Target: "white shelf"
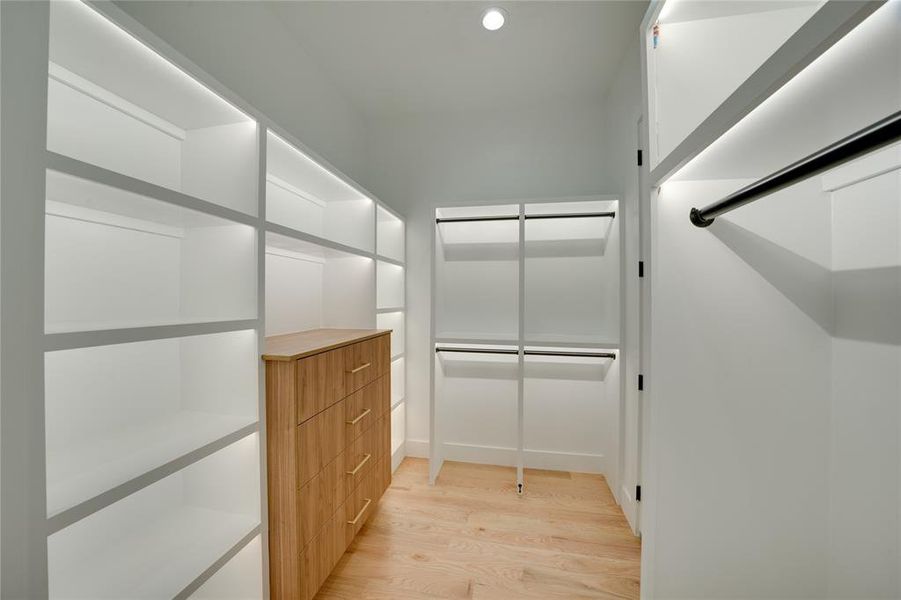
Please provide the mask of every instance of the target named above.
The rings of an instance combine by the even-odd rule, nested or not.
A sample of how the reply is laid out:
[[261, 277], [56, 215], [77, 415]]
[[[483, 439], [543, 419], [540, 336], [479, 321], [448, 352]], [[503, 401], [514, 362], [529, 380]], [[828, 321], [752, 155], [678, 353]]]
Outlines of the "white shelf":
[[188, 411], [182, 411], [159, 419], [143, 422], [132, 428], [125, 428], [109, 436], [59, 451], [47, 454], [48, 488], [48, 518], [67, 508], [75, 506], [119, 485], [188, 454], [192, 451], [256, 424], [255, 418]]
[[267, 219], [274, 223], [321, 238], [371, 253], [375, 251], [374, 224], [376, 207], [374, 201], [360, 191], [332, 173], [278, 136], [269, 131], [267, 141], [267, 180], [266, 191]]
[[515, 333], [507, 336], [499, 336], [491, 334], [484, 334], [480, 332], [461, 332], [443, 332], [436, 334], [435, 341], [439, 344], [478, 345], [505, 346], [509, 345], [518, 346], [518, 337]]
[[619, 348], [619, 342], [612, 339], [607, 339], [597, 336], [591, 335], [569, 334], [533, 334], [527, 336], [524, 341], [524, 347], [534, 347], [543, 348], [547, 347], [562, 348], [574, 348], [579, 349], [596, 348], [606, 350], [614, 350]]
[[392, 329], [391, 342], [392, 360], [397, 357], [403, 355], [405, 350], [405, 317], [403, 312], [396, 312], [392, 313], [381, 313], [377, 314], [377, 329]]
[[752, 3], [679, 2], [672, 0], [664, 4], [659, 16], [660, 32], [657, 48], [652, 47], [652, 22], [645, 22], [651, 120], [652, 124], [650, 162], [653, 184], [662, 181], [721, 135], [876, 8], [876, 3], [854, 2]]
[[261, 536], [257, 535], [253, 538], [189, 597], [193, 600], [262, 600], [263, 581], [262, 566], [262, 543]]
[[380, 258], [397, 262], [399, 264], [403, 264], [405, 259], [405, 222], [380, 205], [377, 212], [377, 252]]
[[402, 401], [405, 395], [405, 360], [402, 356], [391, 361], [391, 384], [392, 408], [398, 401]]
[[[665, 3], [658, 20], [660, 32], [658, 47], [649, 49], [649, 60], [654, 62], [655, 74], [658, 156], [665, 157], [706, 118], [786, 41], [800, 29], [821, 6], [817, 3], [761, 3], [730, 7], [715, 3], [681, 2], [670, 0]], [[725, 47], [729, 51], [718, 51]]]
[[347, 254], [371, 258], [374, 256], [372, 252], [353, 247], [342, 243], [287, 226], [267, 220], [266, 225], [267, 232], [283, 237], [295, 239], [300, 242], [305, 242]]
[[54, 152], [252, 215], [257, 213], [257, 156], [258, 130], [256, 122], [82, 2], [68, 0], [51, 4], [48, 80], [48, 120], [47, 147]]
[[402, 403], [392, 407], [391, 414], [391, 453], [392, 455], [400, 448], [404, 445], [405, 439], [405, 405]]
[[807, 67], [674, 175], [670, 181], [735, 180], [735, 186], [740, 187], [744, 180], [756, 179], [767, 175], [895, 112], [901, 104], [901, 94], [898, 90], [897, 56], [901, 55], [901, 39], [898, 35], [898, 4], [890, 1], [822, 54]]
[[254, 434], [166, 478], [49, 537], [48, 541], [50, 598], [120, 599], [125, 598], [173, 598], [259, 525], [259, 458], [258, 437]]
[[46, 189], [45, 320], [46, 333], [52, 333], [172, 324], [256, 318], [256, 288], [255, 233], [252, 227], [49, 170]]
[[388, 313], [392, 313], [405, 312], [405, 307], [401, 306], [397, 306], [393, 307], [377, 308], [377, 314]]
[[[573, 217], [568, 218], [530, 219], [525, 220], [525, 246], [524, 251], [526, 258], [603, 257], [608, 244], [618, 228], [618, 223], [615, 217]], [[616, 213], [620, 203], [615, 200], [554, 203], [528, 205], [527, 215], [556, 215], [595, 213]]]
[[120, 173], [48, 150], [46, 154], [47, 169], [53, 171], [127, 192], [161, 201], [194, 211], [253, 226], [257, 226], [258, 218], [239, 211], [193, 196]]
[[238, 331], [255, 328], [258, 324], [258, 319], [249, 319], [245, 320], [207, 321], [169, 325], [130, 327], [100, 330], [79, 331], [45, 334], [44, 350], [48, 352], [155, 340]]
[[405, 302], [405, 269], [401, 266], [396, 265], [379, 260], [377, 263], [377, 308], [404, 306]]
[[270, 336], [324, 327], [369, 328], [375, 326], [372, 302], [375, 295], [375, 263], [371, 258], [343, 252], [270, 232], [266, 239], [266, 335]]
[[224, 333], [50, 352], [45, 354], [45, 418], [47, 461], [47, 512], [50, 517], [141, 477], [208, 444], [258, 422], [257, 390], [258, 386], [257, 336], [253, 330]]

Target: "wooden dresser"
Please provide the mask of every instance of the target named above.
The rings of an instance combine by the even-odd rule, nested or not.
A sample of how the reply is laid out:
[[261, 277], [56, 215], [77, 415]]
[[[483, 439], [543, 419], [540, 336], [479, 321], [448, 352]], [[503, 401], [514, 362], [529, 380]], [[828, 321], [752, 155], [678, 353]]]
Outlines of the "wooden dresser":
[[390, 432], [390, 330], [320, 329], [267, 338], [264, 359], [266, 368], [266, 434], [267, 438], [270, 577], [271, 597], [275, 600], [311, 600], [368, 518], [391, 479]]

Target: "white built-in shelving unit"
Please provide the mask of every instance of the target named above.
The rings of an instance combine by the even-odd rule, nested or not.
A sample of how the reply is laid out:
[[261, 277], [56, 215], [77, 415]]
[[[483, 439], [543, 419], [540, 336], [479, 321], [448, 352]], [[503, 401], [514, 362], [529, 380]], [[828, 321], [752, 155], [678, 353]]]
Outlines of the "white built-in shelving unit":
[[386, 206], [375, 201], [357, 187], [329, 172], [301, 150], [271, 133], [268, 140], [266, 185], [267, 195], [266, 276], [266, 336], [321, 328], [383, 328], [392, 330], [391, 385], [392, 401], [392, 449], [395, 469], [404, 456], [405, 410], [404, 398], [405, 296], [405, 271], [404, 267], [405, 227], [403, 219]]
[[[12, 169], [4, 153], [4, 200], [10, 189], [36, 202], [4, 202], [4, 228], [16, 220], [23, 235], [3, 235], [3, 256], [33, 257], [35, 277], [16, 267], [21, 276], [4, 287], [3, 385], [20, 392], [4, 395], [4, 559], [22, 565], [4, 572], [3, 596], [35, 598], [238, 598], [245, 600], [268, 597], [264, 420], [260, 354], [265, 335], [321, 327], [373, 327], [383, 319], [394, 329], [396, 396], [403, 398], [403, 220], [110, 3], [68, 0], [3, 8], [3, 52], [16, 57], [16, 69], [4, 67], [4, 144], [15, 143], [28, 160]], [[27, 101], [8, 109], [6, 86], [29, 91]], [[375, 305], [383, 293], [395, 312], [381, 314]], [[7, 118], [29, 124], [28, 128], [7, 128]], [[376, 254], [376, 238], [384, 245], [384, 257]], [[403, 413], [394, 425], [402, 439]]]
[[594, 198], [488, 206], [437, 208], [435, 229], [432, 345], [436, 353], [433, 363], [431, 415], [431, 481], [437, 479], [444, 459], [517, 466], [517, 490], [522, 491], [524, 467], [604, 473], [615, 452], [620, 390], [616, 363], [619, 335], [620, 248], [616, 198]]
[[385, 206], [379, 206], [377, 213], [377, 230], [376, 234], [377, 246], [377, 328], [392, 329], [391, 346], [392, 350], [391, 363], [391, 411], [392, 429], [391, 436], [392, 468], [396, 469], [405, 455], [405, 433], [406, 413], [405, 390], [406, 280], [405, 261], [405, 221]]
[[323, 167], [306, 152], [271, 132], [267, 141], [266, 201], [266, 336], [321, 328], [383, 328], [392, 330], [392, 449], [395, 469], [404, 456], [405, 406], [404, 402], [405, 292], [405, 223], [401, 217], [350, 182]]
[[205, 582], [214, 566], [241, 550], [261, 533], [258, 275], [259, 127], [256, 121], [84, 3], [69, 1], [50, 5], [44, 238], [45, 424], [48, 591], [50, 598], [185, 597]]

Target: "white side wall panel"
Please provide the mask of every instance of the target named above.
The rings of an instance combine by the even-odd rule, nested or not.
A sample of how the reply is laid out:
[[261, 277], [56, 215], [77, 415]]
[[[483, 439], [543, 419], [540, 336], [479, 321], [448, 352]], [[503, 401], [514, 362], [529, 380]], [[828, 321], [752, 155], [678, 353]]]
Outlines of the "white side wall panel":
[[781, 192], [719, 219], [708, 231], [699, 230], [688, 221], [689, 209], [715, 200], [736, 188], [741, 182], [667, 182], [655, 203], [654, 286], [650, 432], [655, 470], [647, 486], [654, 499], [653, 531], [648, 532], [654, 557], [647, 558], [657, 597], [719, 598], [739, 594], [749, 597], [824, 596], [826, 592], [827, 498], [830, 488], [828, 467], [832, 353], [831, 336], [822, 322], [823, 293], [828, 296], [829, 201], [815, 186]]

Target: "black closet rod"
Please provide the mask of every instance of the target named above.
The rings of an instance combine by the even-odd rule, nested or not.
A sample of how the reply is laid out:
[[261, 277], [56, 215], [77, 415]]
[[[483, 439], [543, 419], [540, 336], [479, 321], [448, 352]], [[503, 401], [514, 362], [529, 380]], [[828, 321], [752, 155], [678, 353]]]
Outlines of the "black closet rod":
[[436, 218], [436, 223], [459, 222], [499, 221], [519, 221], [519, 215], [502, 215], [500, 216], [485, 216], [463, 217], [442, 217]]
[[548, 356], [577, 357], [596, 358], [603, 358], [616, 359], [616, 354], [611, 352], [578, 352], [556, 351], [532, 350], [526, 350], [523, 352], [527, 355]]
[[550, 219], [573, 218], [592, 218], [605, 217], [614, 218], [616, 214], [614, 211], [607, 211], [603, 212], [572, 213], [566, 214], [542, 214], [524, 215], [525, 220], [538, 219]]
[[[525, 220], [539, 219], [587, 218], [615, 218], [616, 213], [613, 211], [606, 211], [602, 212], [575, 213], [565, 214], [544, 214], [524, 215]], [[503, 215], [501, 216], [463, 217], [443, 217], [436, 218], [436, 223], [461, 222], [498, 221], [510, 221], [519, 220], [519, 216], [509, 215]]]
[[901, 110], [879, 121], [739, 190], [717, 202], [711, 204], [701, 209], [692, 208], [690, 212], [690, 221], [698, 227], [706, 227], [713, 223], [715, 218], [760, 198], [871, 152], [877, 150], [901, 139]]
[[518, 350], [512, 349], [491, 349], [469, 348], [461, 348], [439, 347], [441, 346], [435, 348], [436, 353], [441, 352], [467, 353], [488, 354], [497, 354], [518, 355]]
[[[547, 356], [576, 357], [597, 358], [605, 358], [616, 359], [616, 354], [609, 352], [578, 352], [556, 351], [534, 350], [525, 350], [524, 355]], [[469, 348], [460, 348], [440, 347], [435, 348], [436, 353], [441, 352], [471, 353], [484, 354], [495, 354], [518, 355], [520, 351], [512, 349], [491, 349]]]

